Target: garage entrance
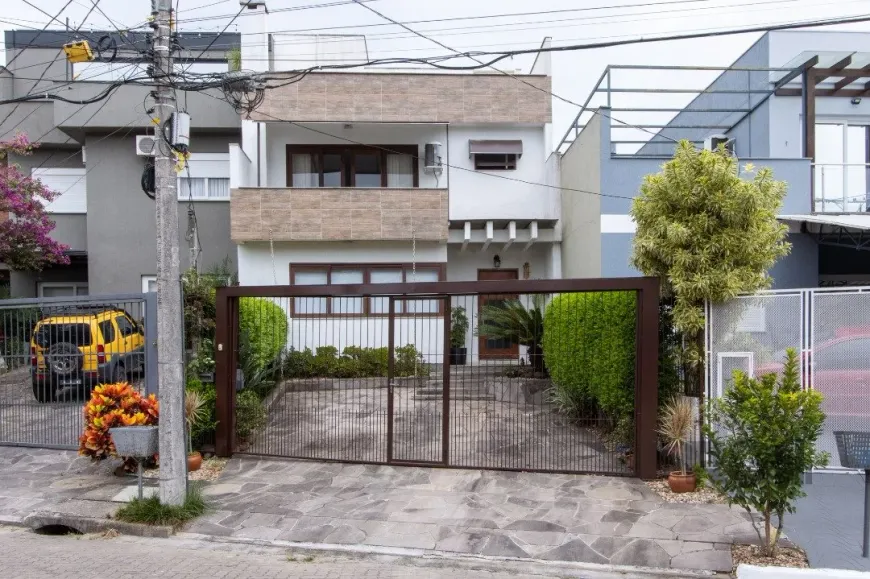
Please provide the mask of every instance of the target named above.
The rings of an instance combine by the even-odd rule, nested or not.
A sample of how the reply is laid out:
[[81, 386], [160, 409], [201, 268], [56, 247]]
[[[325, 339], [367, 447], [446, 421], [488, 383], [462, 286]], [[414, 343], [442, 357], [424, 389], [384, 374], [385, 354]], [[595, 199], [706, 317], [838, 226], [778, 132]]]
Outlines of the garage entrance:
[[[655, 475], [658, 341], [658, 280], [649, 278], [577, 280], [496, 280], [397, 284], [257, 286], [219, 288], [217, 295], [217, 453], [226, 456], [239, 453], [349, 462], [551, 472], [598, 473], [651, 477]], [[629, 407], [617, 422], [613, 414], [591, 402], [592, 392], [608, 388], [627, 399]], [[248, 407], [257, 394], [266, 413], [264, 422], [250, 429]], [[266, 369], [275, 377], [266, 388], [252, 382], [252, 365]], [[491, 344], [498, 344], [501, 356], [491, 357]]]

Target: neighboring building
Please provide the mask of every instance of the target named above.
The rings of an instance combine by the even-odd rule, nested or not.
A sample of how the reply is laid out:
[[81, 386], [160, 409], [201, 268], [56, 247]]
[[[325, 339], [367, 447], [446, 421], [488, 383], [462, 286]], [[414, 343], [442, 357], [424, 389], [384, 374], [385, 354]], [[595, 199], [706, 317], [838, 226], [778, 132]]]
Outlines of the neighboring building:
[[[551, 81], [547, 55], [537, 60], [532, 74], [438, 74], [416, 70], [361, 69], [357, 72], [314, 72], [294, 83], [266, 90], [263, 103], [242, 124], [242, 145], [231, 149], [231, 234], [238, 247], [239, 282], [244, 285], [391, 283], [416, 281], [561, 278], [558, 158], [551, 154]], [[324, 332], [348, 336], [359, 335], [360, 320], [321, 324], [322, 331], [298, 331], [305, 320], [294, 311], [305, 307], [306, 318], [354, 314], [383, 323], [384, 304], [352, 298], [344, 305], [317, 298], [286, 305], [292, 319], [291, 346], [312, 347], [326, 343], [343, 346]], [[242, 69], [275, 71], [274, 43], [262, 5], [259, 14], [246, 17], [242, 24], [249, 30], [242, 45]], [[473, 357], [517, 356], [480, 346], [469, 337]], [[441, 346], [426, 348], [427, 356]]]
[[[51, 237], [70, 246], [70, 265], [50, 268], [38, 273], [8, 272], [10, 294], [16, 297], [77, 295], [143, 291], [154, 287], [156, 268], [156, 234], [154, 202], [143, 193], [140, 183], [148, 157], [137, 154], [137, 136], [154, 135], [154, 127], [145, 108], [154, 106], [147, 86], [124, 85], [104, 101], [84, 106], [56, 101], [39, 101], [0, 106], [0, 140], [10, 138], [19, 130], [41, 145], [32, 157], [11, 156], [10, 161], [62, 194], [47, 207], [57, 225]], [[202, 270], [228, 257], [234, 264], [236, 250], [229, 238], [229, 143], [239, 141], [240, 123], [238, 114], [228, 105], [206, 94], [177, 92], [178, 100], [192, 115], [192, 128], [190, 172], [179, 175], [179, 227], [182, 269], [190, 263], [189, 241], [193, 208], [201, 252], [198, 259]], [[130, 33], [121, 38], [116, 32], [88, 32], [89, 39], [110, 36], [119, 48], [113, 60], [70, 65], [63, 54], [62, 45], [76, 38], [70, 31], [7, 30], [5, 40], [8, 68], [0, 69], [0, 98], [6, 99], [36, 93], [59, 93], [73, 101], [98, 95], [110, 81], [128, 76], [145, 77], [142, 52], [147, 47], [145, 34]], [[227, 71], [227, 50], [240, 44], [239, 34], [179, 33], [179, 44], [184, 47], [177, 65], [196, 72]]]
[[[637, 195], [644, 175], [656, 172], [673, 153], [673, 139], [688, 139], [703, 147], [711, 136], [725, 135], [739, 160], [742, 173], [748, 163], [772, 168], [775, 178], [787, 181], [789, 188], [779, 219], [790, 226], [791, 254], [778, 262], [771, 270], [775, 288], [814, 287], [820, 285], [870, 284], [870, 215], [868, 211], [868, 169], [870, 165], [870, 74], [870, 34], [835, 31], [804, 31], [768, 32], [706, 88], [688, 89], [687, 74], [704, 75], [704, 67], [689, 72], [683, 67], [608, 67], [590, 100], [560, 143], [563, 226], [563, 272], [566, 277], [622, 276], [639, 274], [629, 264], [634, 225], [628, 214], [632, 197]], [[675, 107], [665, 97], [696, 92], [689, 105]]]

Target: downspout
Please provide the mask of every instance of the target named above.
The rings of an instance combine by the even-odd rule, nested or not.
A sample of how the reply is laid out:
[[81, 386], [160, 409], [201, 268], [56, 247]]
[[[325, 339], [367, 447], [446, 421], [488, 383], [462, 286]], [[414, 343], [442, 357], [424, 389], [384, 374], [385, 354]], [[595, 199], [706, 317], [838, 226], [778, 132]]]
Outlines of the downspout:
[[260, 157], [261, 153], [261, 140], [260, 133], [261, 123], [257, 121], [257, 143], [256, 147], [257, 151], [257, 188], [261, 187], [261, 161]]

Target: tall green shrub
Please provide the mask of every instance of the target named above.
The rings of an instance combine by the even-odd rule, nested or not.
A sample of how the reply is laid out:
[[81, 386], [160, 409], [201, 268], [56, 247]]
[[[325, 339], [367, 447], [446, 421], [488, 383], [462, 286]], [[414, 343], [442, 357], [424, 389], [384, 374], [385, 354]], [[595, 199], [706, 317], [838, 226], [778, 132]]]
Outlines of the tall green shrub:
[[544, 318], [543, 347], [546, 364], [560, 399], [573, 401], [574, 407], [590, 403], [614, 420], [631, 416], [634, 410], [634, 396], [636, 297], [635, 292], [589, 292], [557, 295], [547, 306]]
[[283, 350], [287, 343], [288, 327], [288, 321], [285, 311], [271, 300], [262, 298], [241, 298], [239, 302], [239, 325], [240, 333], [246, 335], [249, 341], [248, 353], [253, 359], [252, 366], [257, 369], [264, 368], [275, 360]]

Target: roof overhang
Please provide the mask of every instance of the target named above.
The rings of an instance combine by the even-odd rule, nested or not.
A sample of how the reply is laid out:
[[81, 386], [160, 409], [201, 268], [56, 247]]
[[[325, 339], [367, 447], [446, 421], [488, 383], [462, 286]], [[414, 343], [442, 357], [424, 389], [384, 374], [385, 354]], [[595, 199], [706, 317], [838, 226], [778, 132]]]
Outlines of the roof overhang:
[[796, 215], [782, 215], [777, 218], [788, 225], [791, 232], [807, 234], [814, 238], [819, 244], [837, 246], [870, 251], [870, 213], [866, 214], [818, 214]]

